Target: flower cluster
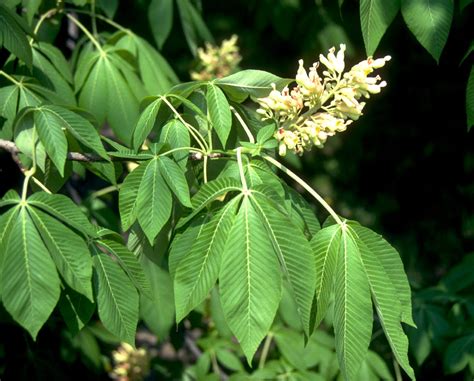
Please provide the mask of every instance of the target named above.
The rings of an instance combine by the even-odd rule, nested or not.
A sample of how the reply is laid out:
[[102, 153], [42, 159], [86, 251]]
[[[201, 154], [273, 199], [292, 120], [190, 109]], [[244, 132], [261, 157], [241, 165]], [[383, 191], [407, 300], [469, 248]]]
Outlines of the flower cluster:
[[197, 71], [191, 72], [191, 78], [194, 80], [209, 80], [224, 77], [237, 71], [241, 58], [237, 44], [238, 37], [234, 35], [229, 39], [223, 41], [220, 47], [207, 43], [205, 49], [199, 48], [197, 52], [199, 60]]
[[150, 373], [150, 360], [146, 350], [142, 348], [135, 349], [130, 345], [126, 343], [121, 343], [117, 350], [112, 352], [112, 356], [114, 361], [114, 367], [110, 375], [112, 379], [122, 381], [136, 381], [143, 380]]
[[314, 63], [307, 73], [303, 60], [299, 60], [299, 66], [296, 76], [296, 86], [291, 89], [285, 87], [282, 91], [278, 91], [273, 84], [273, 89], [267, 97], [257, 99], [261, 107], [256, 111], [266, 119], [275, 119], [278, 128], [274, 136], [279, 142], [279, 152], [283, 157], [289, 149], [300, 155], [313, 146], [322, 147], [329, 136], [333, 136], [337, 132], [345, 131], [350, 124], [361, 116], [365, 103], [361, 99], [370, 98], [370, 94], [378, 94], [387, 83], [381, 80], [380, 76], [369, 76], [374, 70], [382, 67], [390, 60], [390, 56], [378, 59], [369, 58], [352, 67], [348, 72], [344, 72], [345, 67], [344, 56], [346, 46], [342, 44], [336, 54], [335, 48], [331, 48], [327, 56], [320, 55], [319, 60], [324, 67], [321, 78], [318, 73], [319, 63]]

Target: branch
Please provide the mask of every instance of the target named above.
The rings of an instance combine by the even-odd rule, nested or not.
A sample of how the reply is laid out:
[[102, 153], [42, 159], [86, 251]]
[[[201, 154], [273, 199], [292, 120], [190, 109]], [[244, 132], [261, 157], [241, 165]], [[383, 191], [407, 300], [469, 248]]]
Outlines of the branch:
[[[73, 161], [86, 162], [106, 162], [107, 160], [97, 155], [88, 153], [72, 152], [67, 152], [67, 160]], [[12, 155], [13, 160], [22, 168], [18, 155], [21, 152], [14, 142], [8, 141], [9, 140], [0, 139], [0, 148], [8, 152]], [[194, 161], [198, 161], [203, 160], [205, 155], [199, 152], [189, 152], [189, 159]], [[226, 156], [224, 153], [216, 152], [212, 152], [206, 155], [209, 159], [220, 158]], [[128, 158], [122, 158], [110, 156], [110, 160], [115, 161], [134, 161]]]

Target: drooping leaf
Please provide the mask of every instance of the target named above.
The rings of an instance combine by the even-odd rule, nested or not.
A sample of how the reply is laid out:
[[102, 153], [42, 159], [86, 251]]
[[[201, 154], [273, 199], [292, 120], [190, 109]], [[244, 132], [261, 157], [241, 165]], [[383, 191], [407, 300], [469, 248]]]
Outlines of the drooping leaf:
[[172, 27], [173, 23], [173, 0], [152, 0], [149, 6], [148, 11], [148, 18], [156, 43], [160, 49], [162, 48], [164, 43], [168, 37]]
[[160, 171], [158, 159], [149, 160], [141, 181], [138, 194], [136, 207], [138, 220], [140, 224], [151, 244], [159, 232], [168, 220], [171, 214], [172, 202], [172, 195]]
[[363, 37], [367, 55], [372, 56], [377, 48], [381, 39], [397, 14], [400, 8], [400, 0], [360, 0], [360, 17]]
[[271, 239], [275, 251], [278, 256], [284, 274], [288, 279], [292, 295], [295, 300], [304, 331], [309, 337], [311, 308], [316, 284], [316, 271], [310, 245], [303, 233], [288, 221], [286, 216], [277, 209], [265, 198], [255, 194], [252, 198], [252, 204], [259, 214], [264, 223], [267, 234]]
[[177, 0], [176, 4], [177, 4], [180, 16], [182, 26], [187, 43], [193, 55], [196, 55], [197, 47], [200, 41], [207, 41], [212, 43], [214, 42], [212, 36], [203, 21], [200, 15], [189, 0]]
[[39, 209], [33, 208], [29, 208], [29, 213], [44, 243], [55, 263], [57, 268], [64, 279], [71, 288], [87, 297], [87, 298], [93, 302], [91, 276], [92, 278], [92, 260], [87, 246], [84, 240], [77, 234], [57, 220]]
[[[398, 295], [396, 286], [390, 281], [390, 277], [385, 270], [379, 258], [383, 252], [372, 250], [382, 247], [388, 244], [380, 237], [378, 237], [381, 242], [377, 244], [376, 235], [370, 230], [359, 225], [349, 226], [347, 228], [348, 233], [357, 243], [364, 268], [367, 275], [371, 291], [374, 299], [376, 310], [388, 341], [397, 360], [401, 366], [412, 379], [416, 378], [409, 363], [408, 356], [408, 340], [401, 326], [401, 320], [406, 309], [402, 310], [400, 298], [406, 295]], [[370, 242], [371, 247], [365, 244], [364, 241]], [[406, 274], [396, 274], [399, 278]]]
[[60, 299], [58, 304], [59, 310], [70, 332], [75, 335], [88, 323], [95, 310], [95, 304], [90, 301], [84, 296], [76, 292], [69, 287], [65, 287], [62, 291]]
[[151, 296], [151, 292], [150, 285], [147, 278], [145, 277], [143, 268], [135, 255], [125, 246], [123, 244], [111, 239], [101, 238], [103, 239], [97, 241], [97, 244], [114, 256], [123, 269], [127, 274], [137, 289], [144, 295], [150, 298]]
[[27, 64], [30, 68], [32, 65], [32, 53], [31, 48], [26, 35], [32, 34], [28, 26], [24, 20], [4, 4], [0, 4], [0, 47], [4, 47]]
[[28, 198], [28, 204], [39, 208], [52, 215], [85, 235], [92, 237], [96, 237], [96, 233], [94, 228], [88, 220], [86, 216], [76, 204], [69, 198], [63, 195], [57, 194], [51, 195], [44, 192], [36, 192]]
[[122, 227], [124, 231], [130, 228], [137, 218], [137, 198], [140, 185], [146, 168], [146, 164], [143, 164], [134, 169], [130, 174], [125, 177], [119, 192], [119, 209]]
[[192, 207], [189, 192], [189, 187], [187, 183], [185, 175], [181, 168], [172, 160], [165, 156], [161, 156], [158, 160], [158, 164], [159, 170], [165, 180], [167, 185], [173, 192], [183, 206], [191, 208]]
[[277, 89], [281, 90], [281, 89], [292, 81], [291, 79], [284, 79], [267, 72], [258, 70], [244, 70], [220, 79], [215, 80], [214, 84], [218, 86], [233, 100], [240, 103], [245, 100], [248, 96], [257, 97], [264, 97], [268, 95], [272, 89], [272, 83], [274, 83]]
[[408, 27], [422, 46], [429, 52], [438, 63], [448, 37], [453, 15], [453, 11], [454, 5], [452, 0], [401, 0], [401, 11], [404, 19]]
[[232, 117], [229, 104], [224, 94], [220, 88], [210, 83], [207, 87], [206, 100], [210, 120], [221, 142], [223, 147], [225, 147], [232, 125]]
[[333, 287], [334, 280], [339, 251], [341, 237], [341, 233], [338, 225], [332, 225], [321, 230], [313, 237], [310, 243], [315, 257], [316, 279], [316, 296], [317, 306], [314, 327], [318, 327], [325, 316], [327, 312]]
[[175, 301], [176, 307], [176, 318], [177, 322], [181, 321], [189, 312], [202, 302], [209, 293], [216, 281], [219, 273], [223, 252], [233, 221], [239, 198], [235, 198], [222, 208], [220, 212], [209, 221], [204, 224], [201, 231], [192, 244], [188, 252], [179, 262], [174, 278]]
[[171, 277], [174, 278], [177, 269], [181, 261], [190, 251], [195, 241], [199, 239], [207, 222], [209, 221], [210, 215], [206, 214], [201, 214], [196, 216], [191, 221], [184, 231], [178, 232], [171, 243], [169, 255], [169, 262], [168, 264]]
[[377, 255], [377, 257], [384, 269], [391, 284], [393, 284], [396, 290], [396, 295], [401, 305], [401, 321], [412, 326], [415, 326], [412, 315], [411, 290], [404, 269], [403, 264], [397, 251], [381, 236], [369, 229], [355, 225], [354, 229], [367, 248]]
[[347, 227], [337, 225], [341, 231], [340, 240], [340, 248], [336, 262], [335, 285], [334, 326], [337, 354], [341, 371], [345, 378], [351, 380], [356, 376], [360, 366], [367, 353], [372, 331], [372, 305], [368, 280], [361, 259], [357, 243], [347, 231]]
[[69, 133], [75, 137], [79, 141], [91, 149], [100, 156], [108, 161], [108, 156], [102, 144], [98, 133], [90, 122], [85, 118], [63, 107], [55, 105], [44, 105], [42, 109], [53, 115]]
[[231, 231], [224, 250], [220, 274], [220, 292], [223, 310], [230, 328], [238, 340], [250, 365], [253, 356], [259, 345], [268, 332], [276, 313], [281, 296], [281, 278], [277, 256], [275, 254], [272, 244], [257, 212], [252, 205], [249, 197], [245, 195]]
[[135, 334], [138, 321], [139, 297], [136, 289], [128, 277], [118, 264], [111, 259], [108, 255], [96, 249], [93, 257], [94, 269], [94, 289], [98, 306], [99, 316], [105, 327], [122, 341], [135, 345]]
[[28, 331], [35, 340], [37, 333], [49, 317], [58, 301], [60, 293], [60, 281], [54, 264], [30, 216], [26, 207], [19, 207], [17, 215], [8, 237], [3, 238], [7, 241], [3, 243], [5, 250], [3, 256], [2, 283], [2, 301], [6, 309], [16, 321]]

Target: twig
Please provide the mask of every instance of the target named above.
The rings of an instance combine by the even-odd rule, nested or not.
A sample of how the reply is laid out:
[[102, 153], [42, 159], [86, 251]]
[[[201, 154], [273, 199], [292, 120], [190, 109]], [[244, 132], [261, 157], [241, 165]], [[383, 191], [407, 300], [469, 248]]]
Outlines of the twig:
[[[94, 154], [74, 152], [67, 152], [67, 160], [73, 161], [86, 162], [105, 162], [108, 161], [99, 156]], [[17, 155], [21, 152], [15, 144], [15, 143], [4, 139], [0, 139], [0, 148], [10, 153], [16, 163], [20, 166], [20, 163]], [[199, 152], [191, 152], [189, 155], [189, 159], [194, 161], [198, 161], [203, 160], [205, 155]], [[219, 158], [227, 156], [223, 153], [217, 152], [212, 152], [206, 155], [211, 159]], [[132, 159], [126, 158], [115, 157], [111, 156], [109, 160], [116, 161], [133, 161]]]

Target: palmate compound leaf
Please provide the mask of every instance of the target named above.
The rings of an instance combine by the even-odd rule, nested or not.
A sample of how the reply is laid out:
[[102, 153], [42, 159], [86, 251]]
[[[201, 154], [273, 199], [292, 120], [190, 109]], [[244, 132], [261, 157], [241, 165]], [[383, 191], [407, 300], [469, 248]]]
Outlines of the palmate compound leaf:
[[3, 258], [1, 279], [2, 283], [2, 302], [6, 309], [17, 322], [29, 332], [35, 340], [40, 329], [49, 317], [57, 303], [60, 295], [60, 281], [53, 261], [35, 226], [27, 207], [18, 205], [12, 209], [15, 217], [10, 220], [10, 225], [7, 236], [2, 237]]
[[172, 193], [174, 193], [178, 200], [185, 206], [191, 207], [191, 202], [189, 198], [189, 189], [182, 169], [176, 163], [166, 156], [161, 157], [157, 156], [152, 159], [143, 163], [128, 176], [124, 182], [124, 186], [120, 191], [120, 210], [122, 222], [124, 229], [128, 227], [138, 218], [138, 221], [149, 241], [152, 245], [155, 238], [170, 217], [173, 202]]
[[372, 320], [372, 304], [370, 300], [371, 295], [385, 333], [397, 360], [410, 377], [414, 379], [414, 375], [407, 358], [408, 342], [401, 326], [401, 320], [412, 324], [410, 290], [398, 253], [380, 236], [355, 222], [349, 221], [342, 226], [326, 224], [326, 227], [315, 235], [311, 243], [315, 255], [318, 274], [316, 291], [317, 307], [316, 324], [320, 322], [326, 313], [331, 291], [334, 286], [335, 298], [334, 324], [336, 337], [336, 345], [340, 366], [346, 379], [354, 379], [367, 350], [370, 339]]
[[[358, 225], [348, 225], [348, 232], [358, 244], [359, 250], [365, 271], [367, 275], [376, 310], [387, 339], [398, 362], [412, 380], [415, 378], [413, 370], [410, 365], [407, 354], [408, 350], [408, 339], [402, 329], [401, 322], [406, 314], [405, 319], [410, 321], [414, 325], [411, 316], [411, 306], [409, 290], [404, 287], [401, 290], [400, 285], [406, 283], [398, 282], [398, 288], [392, 280], [395, 276], [399, 280], [404, 278], [404, 273], [402, 268], [401, 272], [393, 271], [393, 267], [387, 272], [383, 263], [387, 264], [386, 258], [383, 259], [385, 246], [389, 246], [384, 240], [369, 229]], [[392, 262], [398, 262], [399, 258], [391, 252], [392, 256]], [[405, 304], [405, 306], [402, 305], [402, 299]]]
[[270, 238], [281, 265], [282, 271], [290, 286], [290, 291], [296, 303], [298, 312], [304, 330], [307, 336], [309, 336], [310, 330], [310, 318], [311, 310], [316, 283], [316, 271], [310, 245], [302, 231], [299, 231], [278, 208], [272, 205], [272, 201], [265, 196], [258, 193], [260, 187], [256, 187], [252, 199], [252, 204], [259, 214], [264, 224], [267, 234]]
[[219, 276], [222, 307], [229, 327], [239, 341], [249, 363], [251, 363], [252, 358], [260, 343], [267, 333], [274, 319], [281, 297], [281, 274], [277, 257], [274, 250], [272, 241], [266, 231], [258, 212], [252, 204], [251, 196], [244, 195], [243, 200], [228, 239], [225, 247]]
[[127, 144], [131, 143], [133, 130], [138, 116], [139, 106], [137, 97], [126, 77], [129, 73], [129, 67], [120, 59], [115, 59], [113, 48], [107, 48], [103, 52], [83, 53], [87, 57], [78, 61], [80, 65], [85, 65], [85, 68], [78, 67], [77, 70], [80, 74], [80, 81], [76, 82], [76, 92], [80, 92], [79, 97], [79, 105], [93, 114], [101, 125], [107, 120], [112, 129], [118, 138]]
[[[224, 247], [230, 231], [241, 196], [237, 196], [225, 205], [215, 216], [203, 223], [196, 236], [193, 234], [189, 234], [184, 238], [192, 238], [187, 245], [188, 250], [179, 261], [174, 277], [175, 302], [176, 310], [176, 321], [179, 323], [185, 316], [205, 299], [216, 282], [219, 273]], [[181, 241], [181, 245], [185, 244]]]

